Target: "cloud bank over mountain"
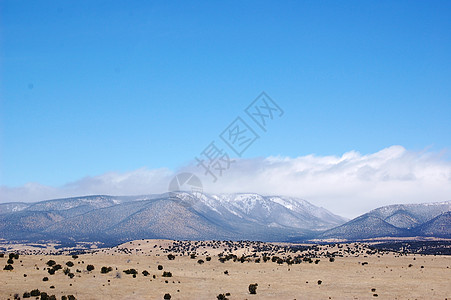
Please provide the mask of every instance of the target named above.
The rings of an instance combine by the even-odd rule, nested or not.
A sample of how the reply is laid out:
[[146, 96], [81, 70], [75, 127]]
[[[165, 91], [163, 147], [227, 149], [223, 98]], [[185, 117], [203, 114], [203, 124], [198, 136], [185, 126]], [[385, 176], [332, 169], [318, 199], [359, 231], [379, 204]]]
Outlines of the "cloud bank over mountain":
[[340, 156], [325, 156], [307, 155], [294, 158], [278, 156], [274, 157], [247, 159], [235, 159], [228, 170], [224, 170], [222, 174], [215, 183], [212, 177], [204, 174], [204, 169], [193, 164], [174, 171], [164, 168], [151, 170], [144, 168], [124, 173], [110, 172], [97, 176], [83, 178], [60, 187], [52, 187], [31, 182], [21, 187], [0, 187], [1, 202], [24, 201], [35, 201], [55, 198], [95, 194], [122, 195], [134, 195], [167, 192], [170, 180], [179, 172], [194, 172], [201, 180], [206, 193], [225, 193], [252, 192], [268, 195], [282, 195], [298, 197], [309, 200], [316, 205], [323, 206], [337, 214], [348, 217], [354, 217], [371, 209], [385, 205], [403, 203], [418, 203], [451, 200], [451, 162], [445, 159], [439, 154], [426, 151], [419, 152], [409, 151], [401, 146], [391, 146], [375, 153], [363, 155], [353, 150]]

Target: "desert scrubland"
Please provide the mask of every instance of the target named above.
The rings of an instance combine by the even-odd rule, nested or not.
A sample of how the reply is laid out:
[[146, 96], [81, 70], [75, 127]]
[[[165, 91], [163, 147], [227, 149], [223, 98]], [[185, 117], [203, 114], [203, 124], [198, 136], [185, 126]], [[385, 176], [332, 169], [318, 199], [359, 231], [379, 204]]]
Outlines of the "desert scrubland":
[[[45, 293], [37, 298], [66, 299], [71, 295], [76, 299], [166, 299], [199, 299], [451, 299], [451, 256], [422, 255], [380, 251], [363, 244], [340, 244], [308, 247], [308, 246], [251, 242], [225, 242], [215, 241], [189, 242], [162, 240], [136, 240], [112, 248], [98, 249], [75, 256], [68, 252], [64, 255], [52, 255], [53, 249], [25, 248], [4, 252], [0, 260], [0, 299], [26, 298], [34, 289]], [[250, 284], [256, 284], [256, 294], [250, 294]], [[3, 270], [8, 265], [12, 266], [13, 270]]]

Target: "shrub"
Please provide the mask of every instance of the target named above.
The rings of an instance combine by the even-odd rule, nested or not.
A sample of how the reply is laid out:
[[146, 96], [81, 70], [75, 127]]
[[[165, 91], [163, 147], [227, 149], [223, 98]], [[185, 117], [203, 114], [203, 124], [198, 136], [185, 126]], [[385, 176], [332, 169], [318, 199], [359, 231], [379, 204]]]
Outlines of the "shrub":
[[95, 269], [93, 265], [87, 265], [87, 271], [93, 271]]
[[211, 257], [206, 257], [206, 261], [211, 261]]
[[322, 280], [318, 280], [317, 283], [319, 285], [323, 284], [322, 283]]
[[38, 296], [42, 293], [38, 290], [40, 289], [35, 289], [31, 291], [30, 294], [32, 296]]
[[42, 292], [40, 296], [42, 297], [39, 299], [44, 300], [49, 300], [49, 297], [47, 293], [46, 292]]
[[335, 260], [335, 258], [334, 257], [330, 257], [329, 260], [330, 262], [334, 262]]
[[7, 266], [6, 264], [3, 270], [13, 270], [14, 269], [12, 265], [8, 264]]
[[66, 262], [66, 265], [69, 267], [73, 267], [74, 265], [75, 264], [71, 261], [67, 261], [69, 262]]
[[14, 260], [10, 258], [7, 260], [8, 265], [9, 264], [13, 264], [14, 262]]
[[151, 274], [146, 270], [145, 270], [143, 271], [142, 272], [143, 276], [147, 276]]
[[256, 294], [256, 292], [258, 284], [256, 283], [254, 284], [250, 284], [248, 288], [249, 289], [249, 293], [252, 294]]
[[171, 299], [171, 295], [168, 293], [167, 292], [164, 296], [164, 299], [166, 300], [170, 300]]
[[175, 258], [176, 257], [172, 254], [168, 254], [168, 259], [170, 260], [174, 260]]
[[50, 275], [54, 275], [55, 273], [55, 269], [54, 268], [50, 268], [49, 267], [48, 272]]
[[48, 260], [46, 264], [51, 267], [52, 266], [53, 266], [57, 263], [53, 260], [49, 260], [49, 262]]
[[104, 266], [101, 268], [101, 273], [103, 274], [110, 273], [108, 272], [112, 271], [112, 267], [108, 267]]
[[192, 259], [195, 259], [196, 257], [196, 255], [194, 253], [190, 255], [191, 260]]
[[158, 270], [162, 270], [163, 268], [163, 266], [162, 265], [158, 265], [157, 269], [158, 267]]
[[53, 266], [54, 270], [56, 271], [62, 269], [62, 266], [59, 264], [57, 264]]
[[73, 260], [74, 259], [77, 259], [78, 257], [78, 255], [72, 255]]
[[0, 258], [3, 258], [4, 257], [4, 253], [0, 253]]
[[201, 259], [200, 259], [196, 262], [199, 264], [203, 264], [205, 262]]
[[43, 277], [43, 281], [48, 281], [50, 279], [47, 277]]
[[172, 273], [170, 272], [168, 272], [164, 271], [162, 276], [165, 277], [172, 277]]
[[123, 272], [127, 274], [135, 274], [136, 276], [137, 272], [135, 269], [128, 269], [123, 271]]
[[64, 275], [68, 275], [70, 273], [70, 269], [69, 268], [65, 268], [63, 271]]
[[23, 297], [24, 298], [30, 298], [31, 296], [32, 295], [28, 292], [24, 292]]
[[225, 294], [219, 294], [217, 297], [218, 300], [228, 300], [228, 299]]
[[69, 295], [67, 296], [68, 300], [76, 300], [75, 296], [71, 295]]

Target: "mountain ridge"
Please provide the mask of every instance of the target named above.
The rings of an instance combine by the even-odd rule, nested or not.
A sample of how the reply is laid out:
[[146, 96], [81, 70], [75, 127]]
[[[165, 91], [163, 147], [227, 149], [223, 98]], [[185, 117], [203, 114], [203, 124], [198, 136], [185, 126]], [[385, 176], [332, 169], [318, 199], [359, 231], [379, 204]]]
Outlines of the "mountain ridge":
[[265, 196], [253, 193], [221, 194], [195, 194], [187, 192], [172, 192], [171, 193], [131, 196], [90, 195], [86, 196], [46, 200], [33, 203], [14, 202], [0, 204], [0, 238], [15, 241], [58, 240], [115, 242], [146, 238], [157, 238], [202, 240], [209, 239], [279, 241], [317, 241], [334, 239], [350, 241], [388, 237], [399, 238], [413, 236], [451, 238], [450, 228], [451, 220], [451, 201], [417, 204], [395, 204], [376, 208], [351, 220], [336, 215], [324, 208], [318, 207], [303, 199], [275, 195]]
[[79, 241], [104, 240], [121, 242], [128, 239], [151, 238], [203, 239], [235, 239], [284, 240], [314, 235], [315, 231], [331, 228], [347, 220], [332, 213], [323, 208], [317, 207], [305, 200], [290, 197], [276, 196], [264, 196], [254, 193], [199, 195], [186, 192], [172, 192], [163, 194], [127, 196], [92, 195], [86, 196], [47, 200], [34, 203], [25, 203], [3, 204], [0, 216], [0, 238], [19, 240], [36, 239], [67, 239]]

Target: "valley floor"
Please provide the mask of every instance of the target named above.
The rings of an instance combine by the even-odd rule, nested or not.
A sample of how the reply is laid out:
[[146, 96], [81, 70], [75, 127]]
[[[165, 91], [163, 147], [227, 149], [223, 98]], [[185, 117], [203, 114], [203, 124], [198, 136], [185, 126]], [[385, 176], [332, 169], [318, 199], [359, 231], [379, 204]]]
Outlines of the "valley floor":
[[[13, 299], [16, 293], [22, 300], [25, 293], [37, 289], [60, 300], [63, 296], [72, 295], [77, 299], [164, 299], [164, 294], [170, 294], [172, 299], [216, 299], [221, 294], [230, 299], [422, 299], [451, 299], [451, 256], [400, 255], [392, 252], [381, 252], [359, 244], [347, 244], [340, 246], [322, 246], [294, 249], [282, 244], [272, 244], [249, 242], [178, 242], [163, 240], [139, 240], [108, 249], [99, 249], [94, 252], [80, 255], [76, 258], [69, 255], [20, 254], [18, 258], [12, 258], [13, 270], [0, 270], [0, 299]], [[258, 284], [255, 296], [249, 293], [249, 284]], [[1, 269], [7, 264], [9, 252], [0, 259]], [[122, 272], [133, 269], [137, 271], [136, 276]], [[170, 272], [172, 277], [163, 277], [163, 272]], [[47, 266], [48, 260], [53, 260], [55, 265]], [[86, 269], [88, 265], [95, 266], [91, 272]], [[168, 260], [168, 253], [176, 257], [172, 260]], [[57, 269], [52, 276], [48, 269]], [[100, 272], [103, 266], [105, 271], [112, 270], [104, 274]], [[54, 267], [61, 264], [61, 269]]]

